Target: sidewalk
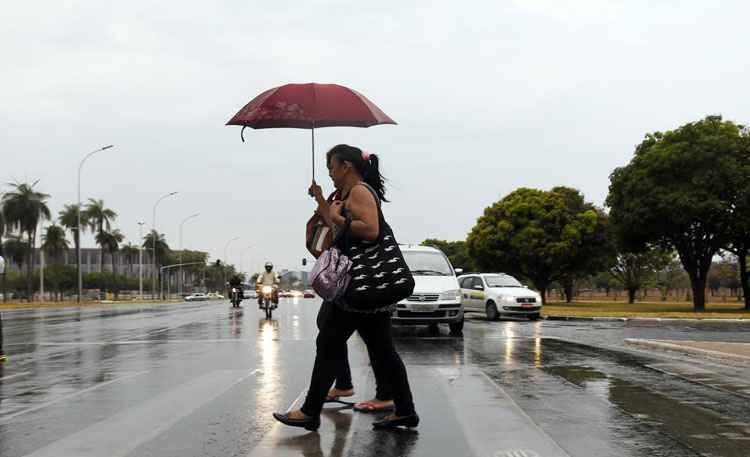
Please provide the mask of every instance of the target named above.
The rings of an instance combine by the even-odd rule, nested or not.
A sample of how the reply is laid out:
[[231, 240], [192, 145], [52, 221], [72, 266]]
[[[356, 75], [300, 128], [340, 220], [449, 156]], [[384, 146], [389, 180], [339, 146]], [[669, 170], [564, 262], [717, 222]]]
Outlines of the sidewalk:
[[735, 364], [750, 365], [750, 343], [736, 343], [724, 342], [702, 341], [657, 340], [635, 339], [626, 339], [625, 342], [628, 345], [642, 348], [672, 352], [725, 362]]

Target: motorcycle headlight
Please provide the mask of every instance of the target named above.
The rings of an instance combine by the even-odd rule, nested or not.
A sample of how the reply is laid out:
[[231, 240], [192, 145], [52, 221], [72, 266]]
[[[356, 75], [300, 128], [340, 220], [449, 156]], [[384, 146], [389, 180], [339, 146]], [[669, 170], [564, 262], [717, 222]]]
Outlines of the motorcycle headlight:
[[265, 286], [262, 288], [262, 292], [266, 294], [272, 293], [273, 289], [273, 288], [269, 286]]
[[456, 289], [457, 290], [451, 290], [443, 292], [440, 296], [440, 300], [459, 300], [461, 299], [461, 295], [460, 290]]

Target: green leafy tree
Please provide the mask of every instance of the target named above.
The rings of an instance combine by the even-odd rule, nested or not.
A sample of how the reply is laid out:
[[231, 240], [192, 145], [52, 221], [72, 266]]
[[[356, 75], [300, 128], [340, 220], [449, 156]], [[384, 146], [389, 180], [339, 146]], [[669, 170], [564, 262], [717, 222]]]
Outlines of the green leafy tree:
[[743, 143], [744, 127], [724, 120], [719, 116], [710, 116], [700, 121], [684, 125], [675, 130], [648, 134], [643, 142], [636, 148], [635, 155], [628, 165], [617, 169], [612, 173], [607, 204], [611, 209], [610, 215], [612, 224], [628, 250], [637, 252], [650, 243], [677, 251], [681, 262], [691, 281], [693, 304], [696, 311], [704, 311], [707, 275], [713, 258], [729, 241], [728, 233], [732, 218], [732, 207], [736, 205], [747, 180], [743, 180], [742, 163], [745, 155]]
[[131, 277], [133, 274], [133, 266], [136, 261], [139, 257], [140, 251], [138, 247], [128, 243], [120, 248], [120, 253], [123, 257], [128, 266], [128, 272]]
[[659, 247], [648, 247], [645, 251], [636, 253], [630, 252], [622, 252], [617, 254], [614, 265], [610, 268], [609, 273], [628, 291], [628, 301], [631, 305], [635, 302], [636, 294], [646, 283], [650, 279], [655, 277], [657, 272], [660, 271], [667, 266], [673, 257], [671, 253]]
[[426, 239], [420, 245], [436, 247], [441, 250], [450, 260], [452, 265], [456, 268], [461, 268], [466, 272], [475, 271], [474, 263], [472, 259], [469, 255], [467, 246], [465, 241], [450, 241], [435, 239]]
[[[80, 248], [80, 234], [77, 229], [78, 223], [79, 204], [66, 204], [63, 210], [58, 213], [58, 220], [63, 227], [72, 234], [76, 253], [76, 265], [78, 265], [78, 255]], [[81, 231], [85, 231], [85, 229], [88, 225], [87, 215], [85, 211], [81, 213]]]
[[65, 235], [65, 230], [60, 226], [54, 224], [47, 227], [44, 234], [42, 236], [42, 248], [50, 261], [49, 263], [54, 265], [62, 260], [63, 255], [69, 248], [69, 243]]
[[530, 279], [546, 301], [546, 294], [552, 282], [565, 278], [582, 276], [599, 268], [604, 262], [599, 252], [606, 250], [606, 215], [591, 204], [583, 202], [583, 198], [576, 190], [565, 188], [555, 188], [552, 192], [526, 188], [519, 188], [485, 210], [484, 214], [473, 228], [467, 240], [468, 252], [479, 268], [497, 271], [504, 271]]
[[107, 239], [102, 234], [106, 231], [111, 230], [111, 223], [115, 221], [117, 217], [117, 213], [106, 207], [103, 200], [90, 198], [84, 209], [85, 218], [88, 222], [89, 226], [92, 231], [97, 233], [97, 243], [100, 247], [100, 272], [103, 272], [105, 246], [100, 243], [98, 239]]
[[160, 272], [159, 268], [167, 264], [168, 257], [170, 250], [164, 235], [159, 233], [152, 229], [149, 233], [144, 236], [143, 246], [144, 250], [148, 250], [156, 261], [156, 269], [152, 275], [152, 294], [156, 293], [156, 284], [158, 276], [160, 276]]
[[731, 208], [732, 214], [729, 230], [728, 242], [723, 248], [737, 257], [739, 271], [738, 275], [745, 302], [745, 309], [750, 311], [750, 276], [747, 259], [750, 254], [750, 185], [746, 185], [750, 182], [750, 135], [747, 130], [743, 130], [741, 154], [738, 166], [740, 177], [747, 184], [739, 187], [739, 194], [736, 199], [736, 204]]
[[27, 269], [26, 280], [28, 301], [32, 301], [32, 278], [34, 259], [34, 251], [37, 229], [40, 222], [51, 219], [50, 211], [47, 205], [47, 201], [50, 196], [36, 190], [35, 187], [38, 181], [32, 184], [24, 183], [10, 183], [12, 190], [2, 197], [2, 209], [5, 219], [5, 223], [18, 231], [21, 235], [26, 234], [28, 242], [27, 249]]
[[[6, 254], [4, 250], [4, 239], [6, 232], [6, 226], [4, 216], [2, 211], [2, 207], [0, 205], [0, 257], [5, 258]], [[2, 285], [3, 301], [7, 303], [7, 272], [8, 268], [3, 270], [2, 277]]]

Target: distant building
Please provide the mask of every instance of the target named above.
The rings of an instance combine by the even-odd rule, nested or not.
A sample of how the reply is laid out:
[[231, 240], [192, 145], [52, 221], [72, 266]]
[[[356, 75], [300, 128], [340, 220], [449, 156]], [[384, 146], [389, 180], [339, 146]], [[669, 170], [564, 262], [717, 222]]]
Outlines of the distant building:
[[[118, 275], [134, 278], [139, 276], [138, 254], [135, 254], [131, 260], [121, 254], [115, 254], [116, 267]], [[100, 257], [101, 251], [97, 248], [81, 248], [81, 267], [83, 273], [100, 272]], [[45, 256], [45, 266], [49, 266], [55, 264], [63, 264], [76, 268], [76, 253], [74, 247], [63, 253], [61, 259], [50, 259], [49, 256]], [[149, 277], [152, 271], [151, 256], [149, 250], [143, 248], [143, 277]], [[103, 271], [108, 272], [112, 272], [112, 259], [109, 254], [105, 253], [104, 260]], [[34, 269], [39, 269], [41, 259], [39, 247], [34, 249]], [[10, 259], [6, 259], [6, 267], [8, 271], [19, 272], [19, 266]]]

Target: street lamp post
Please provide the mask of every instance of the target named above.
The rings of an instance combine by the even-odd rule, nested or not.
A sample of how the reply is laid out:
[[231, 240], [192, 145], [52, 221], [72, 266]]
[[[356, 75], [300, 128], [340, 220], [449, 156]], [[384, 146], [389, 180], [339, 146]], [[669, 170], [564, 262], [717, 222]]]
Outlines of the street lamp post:
[[139, 246], [139, 299], [143, 301], [143, 226], [146, 222], [140, 221], [138, 222], [139, 228], [139, 241], [140, 239]]
[[178, 294], [180, 298], [183, 292], [182, 288], [183, 278], [182, 266], [183, 260], [182, 256], [183, 254], [183, 227], [186, 222], [191, 219], [198, 217], [201, 213], [196, 213], [189, 216], [182, 220], [180, 224], [179, 235], [180, 250], [179, 257], [179, 263], [180, 263], [178, 275]]
[[156, 266], [156, 243], [157, 233], [155, 222], [156, 224], [156, 211], [158, 206], [161, 201], [169, 197], [176, 195], [178, 192], [175, 191], [164, 195], [158, 199], [155, 203], [153, 208], [152, 219], [152, 265], [153, 269], [152, 274], [152, 299], [155, 294], [156, 290], [156, 277], [157, 273]]
[[78, 187], [77, 198], [78, 202], [77, 207], [77, 213], [76, 234], [78, 241], [76, 248], [77, 262], [78, 290], [77, 302], [80, 303], [82, 294], [82, 280], [81, 257], [81, 213], [82, 209], [81, 196], [81, 174], [82, 168], [86, 160], [97, 152], [103, 151], [115, 147], [112, 145], [108, 145], [88, 153], [80, 162], [78, 170]]
[[222, 268], [223, 278], [223, 282], [222, 287], [226, 292], [226, 283], [227, 285], [226, 277], [227, 255], [227, 250], [230, 244], [234, 241], [238, 240], [239, 238], [240, 237], [235, 237], [231, 239], [225, 244], [224, 251], [224, 267]]

